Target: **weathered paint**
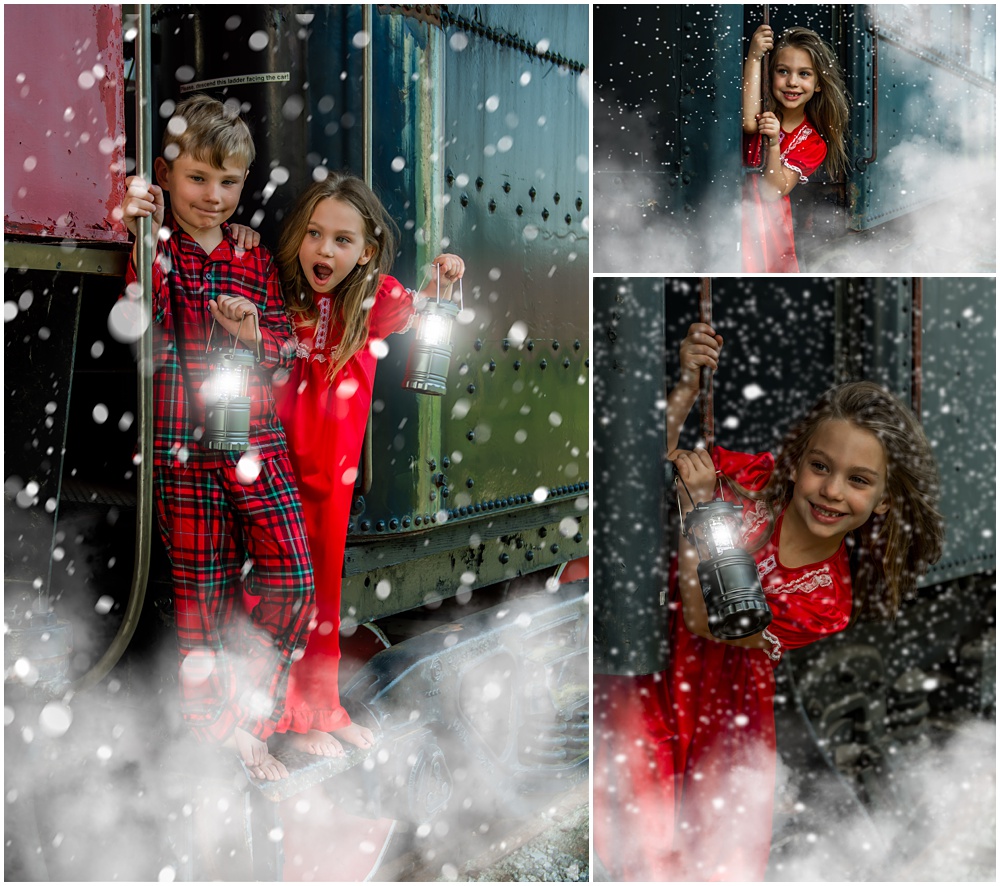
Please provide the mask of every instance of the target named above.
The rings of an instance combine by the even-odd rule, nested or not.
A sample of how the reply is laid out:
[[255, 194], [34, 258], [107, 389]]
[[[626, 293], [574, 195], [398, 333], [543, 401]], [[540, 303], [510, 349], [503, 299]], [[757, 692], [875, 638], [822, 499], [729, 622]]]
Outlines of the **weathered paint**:
[[5, 235], [19, 234], [99, 241], [126, 242], [128, 233], [112, 214], [124, 197], [125, 147], [122, 7], [107, 5], [6, 5], [4, 9], [5, 125], [5, 182], [4, 189]]

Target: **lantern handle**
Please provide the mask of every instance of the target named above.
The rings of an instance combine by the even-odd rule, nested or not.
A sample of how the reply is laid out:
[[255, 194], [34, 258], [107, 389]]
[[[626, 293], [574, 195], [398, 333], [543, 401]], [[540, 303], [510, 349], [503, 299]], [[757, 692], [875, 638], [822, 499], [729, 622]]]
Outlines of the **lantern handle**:
[[[716, 481], [719, 488], [722, 489], [722, 481], [725, 480], [733, 494], [739, 499], [739, 495], [729, 477], [717, 469], [716, 474]], [[692, 507], [697, 507], [697, 503], [695, 502], [691, 493], [685, 482], [679, 472], [675, 472], [674, 485], [676, 486], [679, 480], [692, 504]], [[684, 521], [680, 496], [678, 493], [677, 500], [678, 511], [682, 529], [682, 533], [687, 539], [687, 532], [683, 531]]]
[[[260, 362], [260, 343], [258, 339], [259, 333], [259, 328], [257, 325], [257, 316], [255, 312], [245, 311], [240, 319], [240, 321], [234, 341], [232, 351], [230, 355], [232, 357], [235, 355], [239, 341], [239, 336], [243, 322], [247, 316], [252, 316], [255, 329], [255, 355], [257, 362]], [[205, 351], [207, 354], [211, 349], [211, 344], [217, 321], [213, 315], [213, 321]]]
[[[436, 303], [439, 304], [441, 299], [440, 292], [440, 264], [436, 265], [437, 270], [436, 289]], [[462, 278], [459, 278], [458, 282], [459, 290], [459, 303], [460, 311], [464, 310], [464, 294], [462, 284]], [[418, 292], [423, 292], [423, 284], [419, 287]], [[429, 274], [423, 278], [426, 282], [429, 278]]]

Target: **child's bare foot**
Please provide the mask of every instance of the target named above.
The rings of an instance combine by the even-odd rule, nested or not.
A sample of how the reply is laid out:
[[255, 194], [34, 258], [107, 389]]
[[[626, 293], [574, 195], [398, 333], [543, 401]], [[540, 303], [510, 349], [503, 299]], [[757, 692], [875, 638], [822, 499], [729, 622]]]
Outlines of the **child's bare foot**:
[[343, 748], [339, 741], [330, 734], [318, 730], [312, 729], [305, 733], [294, 733], [290, 732], [284, 734], [285, 741], [294, 748], [303, 752], [321, 756], [334, 757], [343, 756], [344, 752]]
[[368, 748], [372, 746], [374, 742], [374, 736], [372, 730], [353, 722], [341, 729], [332, 731], [337, 738], [350, 744], [362, 748]]
[[241, 729], [236, 728], [233, 735], [223, 742], [223, 747], [236, 750], [251, 776], [260, 780], [276, 781], [288, 777], [289, 773], [284, 765], [269, 753], [266, 742], [257, 739]]

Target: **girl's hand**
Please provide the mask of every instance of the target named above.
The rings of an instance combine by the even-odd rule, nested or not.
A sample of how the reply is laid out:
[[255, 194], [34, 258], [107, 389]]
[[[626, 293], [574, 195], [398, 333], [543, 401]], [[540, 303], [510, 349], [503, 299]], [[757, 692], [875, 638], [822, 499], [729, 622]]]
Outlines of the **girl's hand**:
[[451, 254], [440, 254], [432, 262], [432, 266], [438, 266], [440, 269], [442, 281], [452, 284], [464, 276], [465, 267], [464, 262], [459, 256]]
[[773, 49], [774, 44], [773, 29], [767, 24], [761, 24], [754, 33], [751, 39], [749, 55], [753, 60], [758, 61], [762, 60], [765, 54]]
[[780, 122], [775, 114], [769, 111], [766, 111], [757, 116], [758, 130], [763, 136], [769, 140], [767, 144], [771, 147], [779, 146], [780, 141]]
[[259, 232], [247, 226], [234, 223], [230, 225], [230, 231], [237, 245], [241, 249], [253, 249], [260, 245], [261, 238]]
[[137, 237], [139, 229], [138, 219], [153, 216], [152, 233], [154, 238], [157, 236], [164, 217], [164, 204], [163, 191], [159, 186], [147, 183], [138, 176], [131, 176], [126, 179], [126, 195], [120, 208], [123, 222], [131, 233]]
[[699, 390], [701, 367], [707, 367], [713, 372], [718, 369], [723, 338], [715, 332], [713, 328], [707, 324], [698, 322], [691, 324], [685, 337], [680, 346], [680, 374], [678, 386], [695, 391]]
[[[677, 449], [667, 454], [667, 459], [673, 462], [678, 474], [683, 481], [695, 503], [710, 501], [714, 497], [716, 484], [716, 470], [709, 454], [704, 448], [691, 451]], [[677, 492], [683, 513], [689, 512], [693, 506], [682, 486], [678, 485]]]

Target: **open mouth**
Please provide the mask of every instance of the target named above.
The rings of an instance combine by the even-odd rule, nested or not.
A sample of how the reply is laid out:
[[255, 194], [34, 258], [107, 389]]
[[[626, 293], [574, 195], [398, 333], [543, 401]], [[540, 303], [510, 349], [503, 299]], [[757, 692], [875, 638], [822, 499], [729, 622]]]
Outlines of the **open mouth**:
[[846, 516], [844, 513], [822, 507], [814, 503], [810, 502], [810, 506], [815, 514], [820, 518], [827, 521], [836, 520]]
[[789, 102], [793, 102], [800, 98], [802, 94], [800, 93], [783, 93], [784, 98]]
[[331, 277], [333, 272], [332, 268], [327, 265], [320, 263], [318, 263], [313, 266], [313, 274], [318, 283], [324, 283]]

